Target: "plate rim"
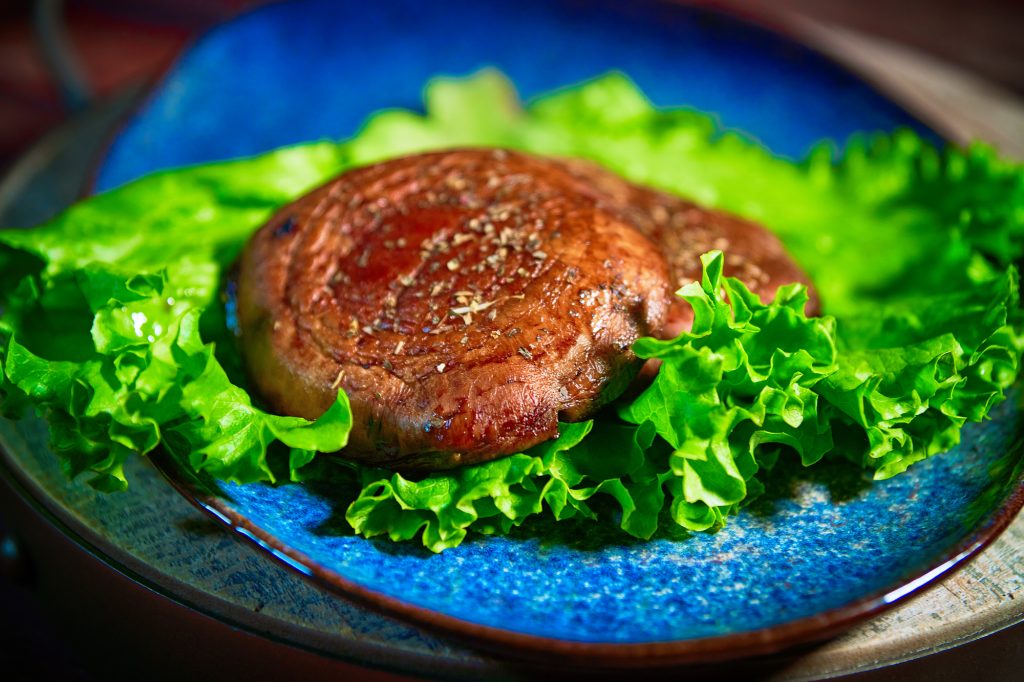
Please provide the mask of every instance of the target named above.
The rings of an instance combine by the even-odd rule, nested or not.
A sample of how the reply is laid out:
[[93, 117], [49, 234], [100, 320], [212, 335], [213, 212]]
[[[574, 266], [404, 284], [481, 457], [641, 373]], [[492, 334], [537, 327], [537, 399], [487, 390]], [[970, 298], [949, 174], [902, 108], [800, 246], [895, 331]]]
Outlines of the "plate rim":
[[[950, 548], [902, 573], [892, 584], [840, 606], [764, 628], [698, 638], [637, 643], [627, 642], [586, 642], [523, 633], [477, 623], [414, 604], [364, 586], [311, 559], [308, 555], [288, 545], [226, 504], [223, 499], [202, 489], [197, 473], [183, 470], [170, 454], [162, 449], [149, 457], [155, 468], [179, 493], [247, 546], [304, 578], [313, 585], [387, 615], [440, 631], [499, 656], [514, 654], [549, 663], [554, 655], [566, 667], [582, 670], [609, 667], [682, 666], [763, 657], [832, 638], [856, 624], [885, 613], [932, 588], [956, 572], [996, 540], [1024, 507], [1024, 438], [1016, 437], [1004, 455], [1017, 458], [1014, 476], [1005, 482], [999, 502]], [[1018, 406], [1013, 414], [1024, 413]], [[184, 472], [187, 481], [177, 476]]]
[[[998, 538], [1024, 507], [1024, 467], [1006, 484], [1000, 502], [961, 540], [933, 561], [922, 562], [896, 580], [896, 588], [878, 590], [844, 605], [765, 628], [700, 638], [639, 643], [584, 642], [521, 633], [476, 623], [416, 605], [360, 585], [313, 561], [310, 557], [286, 544], [229, 507], [213, 494], [199, 493], [177, 478], [171, 456], [162, 450], [148, 457], [158, 472], [185, 499], [255, 551], [305, 579], [314, 586], [381, 613], [448, 634], [495, 655], [507, 657], [510, 652], [549, 662], [553, 654], [581, 671], [606, 666], [633, 668], [655, 665], [672, 666], [711, 663], [766, 656], [832, 638], [856, 624], [886, 612], [935, 587], [944, 578], [951, 576]], [[956, 144], [903, 103], [846, 64], [815, 47], [771, 27], [710, 6], [679, 5], [671, 0], [643, 0], [643, 4], [669, 11], [684, 11], [732, 24], [806, 52], [829, 67], [865, 85], [920, 128], [931, 132], [946, 145]], [[95, 193], [101, 171], [122, 133], [161, 91], [192, 49], [235, 21], [286, 4], [291, 0], [272, 0], [230, 15], [227, 19], [192, 37], [111, 131], [93, 162], [82, 192], [82, 198]], [[1024, 442], [1016, 440], [1007, 453], [1024, 451]]]

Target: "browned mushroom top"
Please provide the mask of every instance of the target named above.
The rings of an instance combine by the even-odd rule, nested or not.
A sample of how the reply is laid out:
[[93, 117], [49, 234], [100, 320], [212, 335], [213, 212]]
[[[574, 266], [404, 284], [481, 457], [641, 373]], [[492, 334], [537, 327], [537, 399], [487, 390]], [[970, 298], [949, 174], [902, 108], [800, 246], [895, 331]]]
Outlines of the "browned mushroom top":
[[504, 150], [467, 149], [410, 156], [347, 172], [280, 210], [250, 241], [241, 258], [238, 279], [238, 315], [244, 361], [259, 394], [277, 412], [315, 418], [332, 403], [339, 387], [349, 396], [355, 420], [346, 457], [379, 465], [415, 469], [438, 469], [483, 461], [522, 450], [557, 435], [557, 420], [582, 420], [623, 391], [639, 368], [630, 346], [640, 335], [674, 336], [692, 324], [692, 309], [670, 293], [701, 274], [700, 254], [716, 248], [727, 252], [726, 274], [741, 277], [757, 294], [770, 296], [784, 283], [807, 280], [774, 236], [752, 222], [633, 184], [589, 162], [543, 158]]
[[[565, 160], [568, 170], [580, 180], [579, 191], [590, 194], [601, 206], [616, 210], [660, 247], [669, 264], [673, 290], [688, 282], [701, 279], [700, 255], [714, 249], [722, 250], [726, 257], [724, 274], [739, 278], [764, 300], [771, 299], [780, 286], [796, 282], [810, 284], [808, 278], [787, 253], [776, 235], [753, 222], [722, 211], [707, 209], [674, 195], [629, 182], [593, 163], [579, 160]], [[693, 310], [683, 299], [674, 297], [666, 323], [658, 335], [664, 338], [672, 338], [692, 326]], [[807, 314], [819, 315], [820, 309], [816, 293], [811, 288]]]
[[238, 313], [244, 360], [257, 391], [275, 411], [314, 418], [330, 405], [339, 387], [345, 389], [353, 407], [354, 427], [344, 456], [381, 465], [435, 469], [482, 461], [521, 450], [557, 435], [557, 420], [580, 420], [623, 390], [639, 364], [629, 348], [639, 336], [655, 334], [665, 322], [675, 285], [660, 249], [617, 208], [580, 189], [581, 181], [563, 162], [500, 150], [460, 150], [407, 157], [348, 172], [280, 210], [250, 241], [241, 258], [238, 277]]

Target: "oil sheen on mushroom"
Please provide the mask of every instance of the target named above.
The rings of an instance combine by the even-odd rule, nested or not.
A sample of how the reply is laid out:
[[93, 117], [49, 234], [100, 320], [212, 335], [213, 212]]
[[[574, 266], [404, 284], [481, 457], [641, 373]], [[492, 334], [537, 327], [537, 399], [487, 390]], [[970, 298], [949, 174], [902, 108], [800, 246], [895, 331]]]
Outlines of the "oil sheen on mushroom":
[[627, 389], [641, 365], [629, 348], [639, 336], [670, 336], [690, 325], [689, 309], [671, 293], [700, 272], [699, 255], [710, 248], [727, 248], [729, 267], [762, 295], [789, 281], [805, 279], [773, 236], [753, 224], [628, 182], [590, 163], [545, 158], [503, 150], [464, 149], [411, 156], [349, 171], [280, 210], [250, 241], [240, 259], [237, 278], [237, 314], [243, 356], [250, 379], [267, 406], [281, 413], [316, 418], [333, 402], [340, 387], [351, 401], [355, 425], [343, 457], [390, 468], [432, 470], [491, 460], [557, 436], [557, 421], [583, 420]]

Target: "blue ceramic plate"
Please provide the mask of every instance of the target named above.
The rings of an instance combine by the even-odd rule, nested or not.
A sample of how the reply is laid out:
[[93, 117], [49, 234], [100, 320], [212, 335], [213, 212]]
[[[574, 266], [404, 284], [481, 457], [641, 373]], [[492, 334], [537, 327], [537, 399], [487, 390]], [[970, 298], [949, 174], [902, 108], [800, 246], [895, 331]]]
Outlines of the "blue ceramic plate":
[[[823, 638], [918, 591], [980, 549], [1007, 524], [1023, 502], [1019, 479], [1021, 414], [1015, 398], [1000, 407], [992, 421], [965, 429], [963, 445], [886, 482], [871, 483], [861, 472], [839, 465], [778, 472], [767, 496], [715, 534], [663, 535], [645, 543], [592, 525], [532, 523], [506, 537], [476, 538], [438, 556], [413, 545], [355, 538], [344, 522], [344, 505], [329, 485], [213, 485], [158, 459], [173, 484], [213, 516], [322, 586], [388, 611], [445, 629], [507, 652], [560, 655], [560, 660], [585, 665], [707, 660], [766, 652], [804, 641]], [[780, 154], [798, 157], [820, 138], [842, 141], [853, 132], [909, 126], [938, 139], [906, 113], [851, 75], [799, 45], [717, 15], [661, 4], [546, 2], [392, 2], [385, 4], [309, 0], [266, 7], [218, 28], [193, 46], [114, 141], [96, 178], [102, 190], [159, 168], [253, 154], [305, 139], [349, 137], [371, 111], [388, 107], [417, 107], [423, 83], [436, 74], [463, 75], [490, 64], [508, 73], [525, 97], [617, 69], [627, 72], [658, 105], [687, 105], [715, 113], [725, 127], [741, 129]]]

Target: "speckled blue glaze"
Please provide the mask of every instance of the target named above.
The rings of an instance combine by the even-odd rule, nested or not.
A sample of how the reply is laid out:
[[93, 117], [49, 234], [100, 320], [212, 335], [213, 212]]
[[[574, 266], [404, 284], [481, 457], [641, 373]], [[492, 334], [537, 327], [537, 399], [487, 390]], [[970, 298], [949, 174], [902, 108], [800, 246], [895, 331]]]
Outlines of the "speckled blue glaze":
[[[156, 169], [256, 153], [295, 141], [351, 135], [370, 112], [385, 107], [417, 107], [423, 82], [437, 74], [465, 74], [488, 64], [504, 69], [527, 97], [617, 68], [627, 72], [658, 105], [689, 105], [717, 114], [724, 126], [744, 130], [781, 155], [800, 156], [819, 138], [843, 139], [855, 131], [910, 126], [932, 135], [869, 87], [804, 49], [759, 30], [689, 9], [651, 5], [640, 8], [569, 2], [344, 2], [310, 0], [266, 7], [219, 28], [195, 44], [114, 142], [98, 175], [97, 188], [109, 188]], [[518, 633], [585, 642], [624, 643], [685, 640], [748, 631], [787, 622], [896, 590], [947, 555], [1003, 502], [1018, 463], [1019, 409], [1007, 404], [992, 422], [967, 428], [963, 446], [915, 466], [904, 476], [871, 484], [841, 466], [827, 468], [816, 480], [780, 477], [771, 489], [776, 496], [742, 512], [721, 533], [660, 537], [645, 543], [593, 526], [557, 527], [540, 523], [506, 537], [478, 538], [438, 556], [416, 547], [353, 537], [345, 532], [336, 495], [321, 486], [229, 485], [221, 501], [279, 540], [360, 586], [441, 614]], [[829, 492], [838, 482], [850, 490], [838, 497]], [[381, 617], [366, 613], [368, 628]]]
[[[414, 546], [338, 535], [340, 509], [326, 489], [314, 492], [302, 485], [226, 485], [224, 502], [285, 544], [360, 585], [411, 604], [471, 622], [537, 636], [585, 642], [626, 643], [685, 640], [754, 630], [818, 614], [868, 596], [894, 592], [943, 557], [1001, 502], [1021, 459], [1019, 450], [1010, 448], [1024, 427], [1017, 404], [1003, 403], [992, 421], [967, 427], [960, 447], [912, 467], [907, 473], [886, 481], [869, 482], [844, 463], [830, 467], [816, 480], [784, 475], [769, 490], [778, 497], [740, 513], [721, 532], [639, 542], [619, 533], [581, 524], [561, 531], [549, 524], [507, 537], [481, 538], [435, 556]], [[829, 489], [838, 484], [849, 489], [840, 501]]]
[[925, 132], [906, 113], [842, 70], [807, 50], [766, 32], [718, 16], [660, 3], [448, 0], [441, 2], [398, 0], [377, 3], [342, 0], [308, 0], [263, 8], [214, 30], [191, 49], [115, 141], [97, 177], [97, 189], [107, 189], [156, 169], [253, 154], [297, 141], [351, 136], [370, 112], [389, 107], [419, 108], [423, 84], [436, 74], [465, 75], [487, 65], [497, 66], [511, 77], [525, 98], [616, 69], [629, 73], [656, 105], [684, 105], [715, 113], [725, 126], [748, 132], [779, 154], [799, 156], [822, 137], [843, 140], [855, 131], [911, 126]]

